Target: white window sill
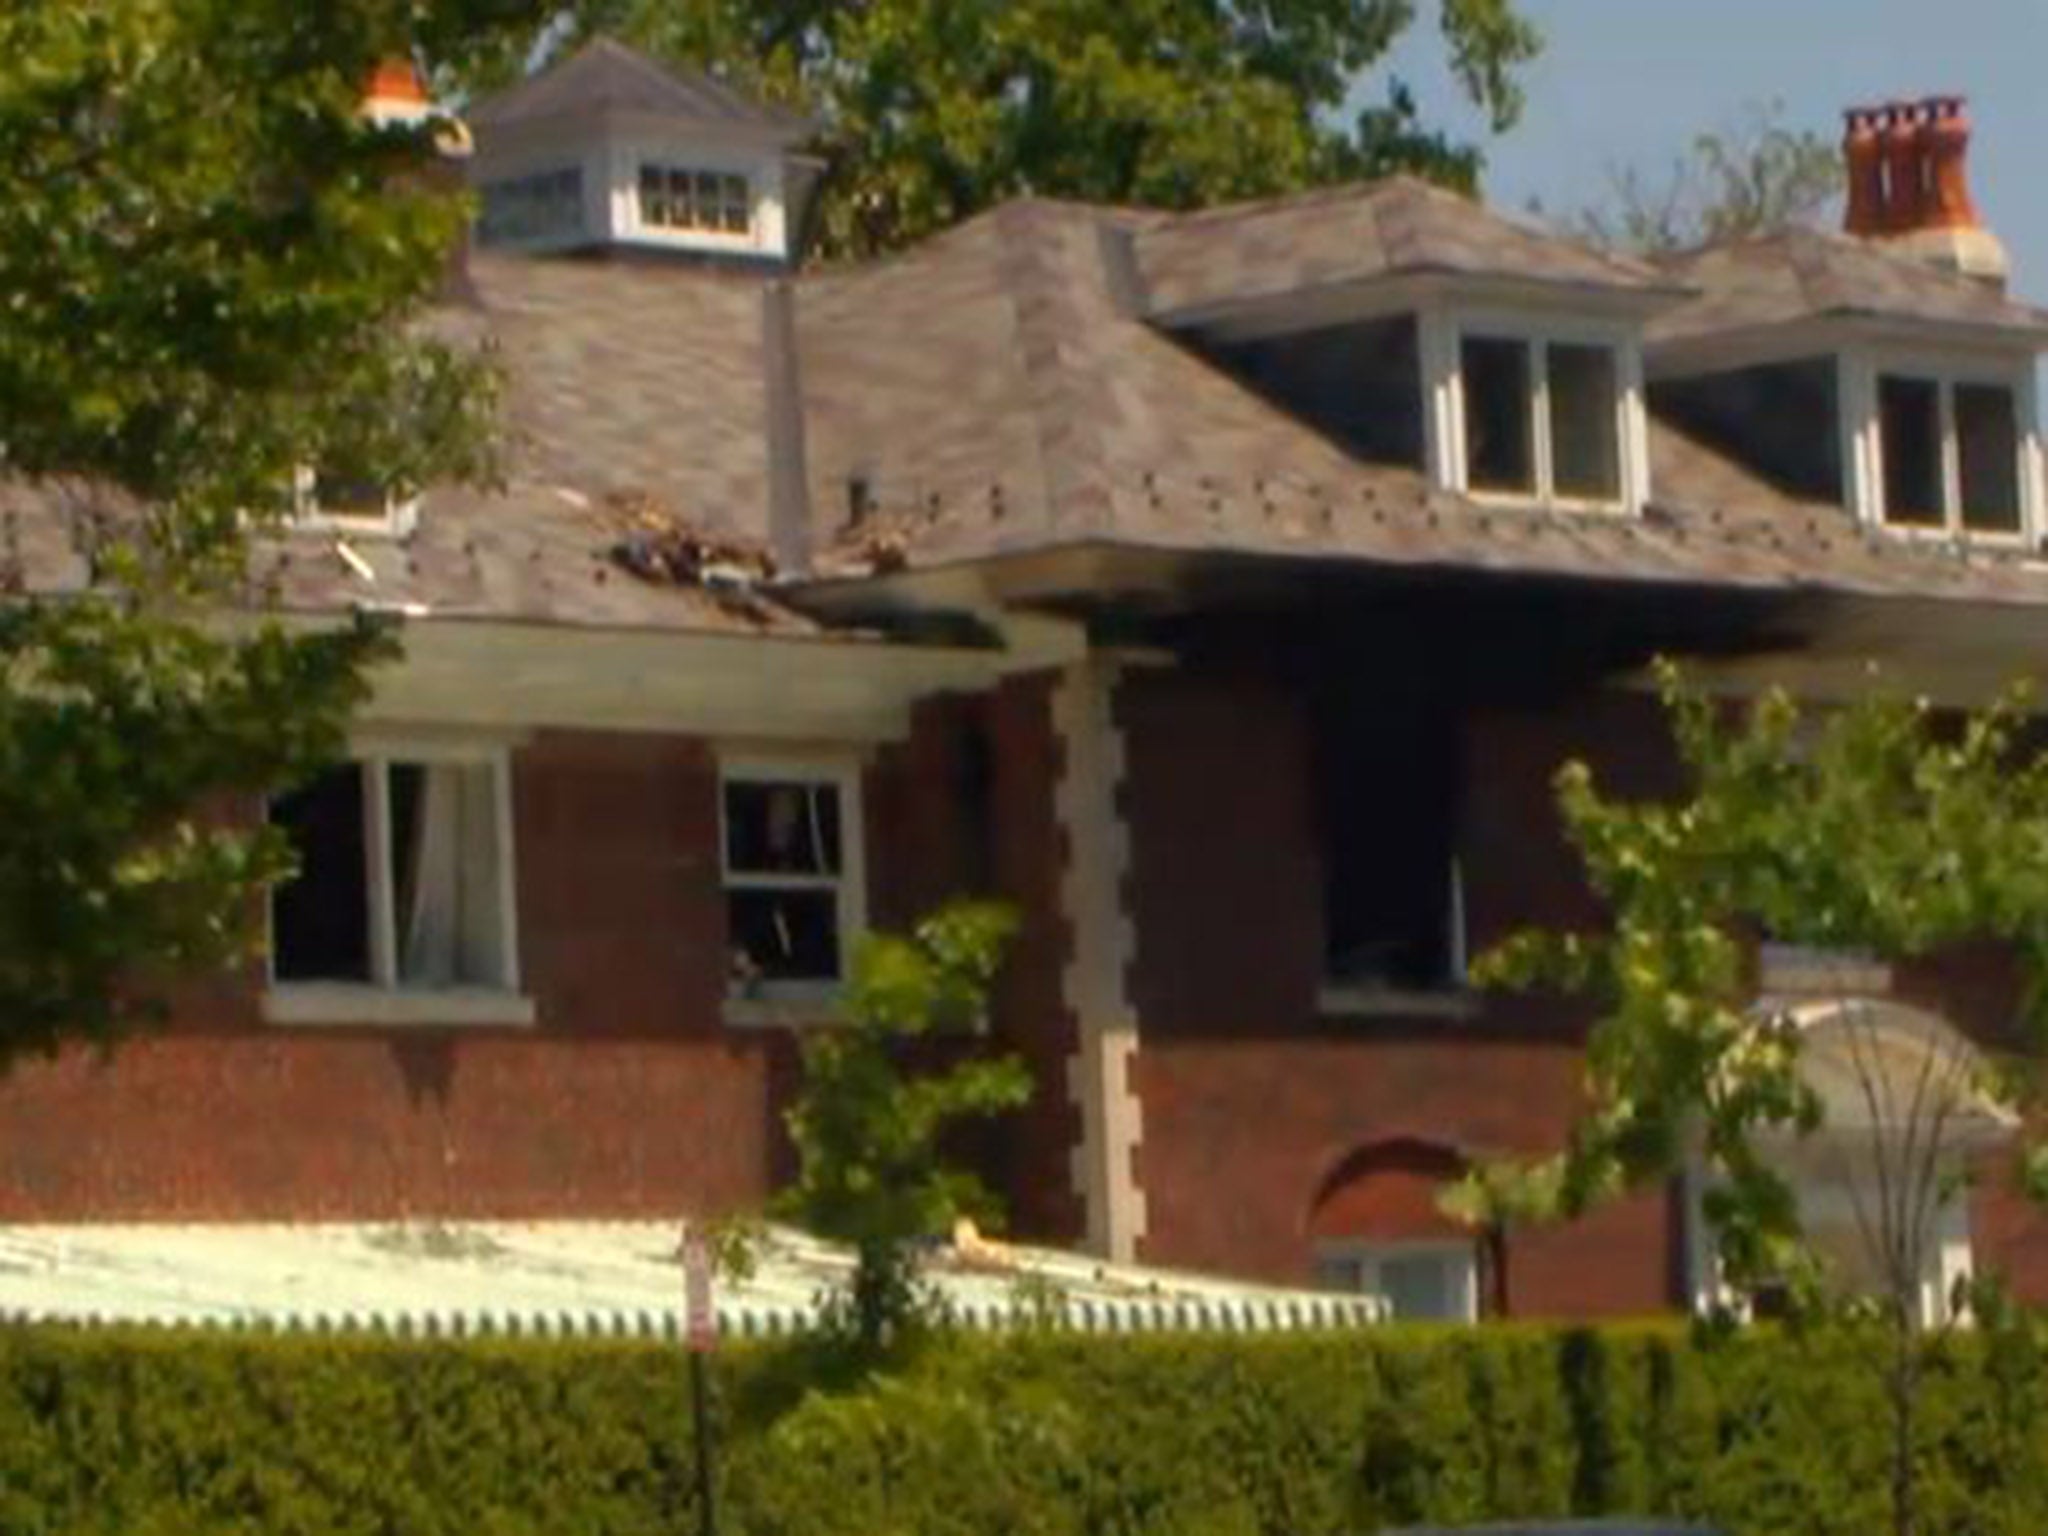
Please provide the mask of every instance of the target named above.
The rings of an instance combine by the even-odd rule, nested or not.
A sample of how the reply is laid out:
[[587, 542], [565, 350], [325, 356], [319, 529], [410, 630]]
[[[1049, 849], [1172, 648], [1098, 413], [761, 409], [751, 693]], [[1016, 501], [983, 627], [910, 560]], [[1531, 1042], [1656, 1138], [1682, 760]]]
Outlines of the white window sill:
[[835, 984], [772, 989], [744, 996], [728, 996], [723, 1002], [722, 1017], [728, 1028], [805, 1028], [831, 1024], [839, 1021], [841, 989]]
[[1391, 1017], [1465, 1019], [1476, 1016], [1481, 1005], [1478, 996], [1470, 991], [1447, 987], [1439, 989], [1408, 989], [1366, 985], [1324, 984], [1317, 993], [1317, 1013], [1323, 1017]]
[[264, 1021], [275, 1025], [318, 1026], [533, 1027], [537, 1018], [532, 997], [493, 988], [396, 989], [349, 983], [290, 983], [273, 986], [261, 997]]

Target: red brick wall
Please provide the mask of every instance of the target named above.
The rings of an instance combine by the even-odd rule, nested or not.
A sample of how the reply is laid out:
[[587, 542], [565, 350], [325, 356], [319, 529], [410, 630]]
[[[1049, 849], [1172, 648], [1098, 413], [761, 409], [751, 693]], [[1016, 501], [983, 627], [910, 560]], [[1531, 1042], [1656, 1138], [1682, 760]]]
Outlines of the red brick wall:
[[724, 971], [714, 758], [703, 744], [678, 738], [544, 732], [514, 754], [514, 814], [522, 977], [539, 1013], [536, 1030], [277, 1028], [259, 1021], [253, 977], [189, 989], [164, 1035], [132, 1042], [103, 1063], [81, 1055], [23, 1067], [0, 1087], [0, 1219], [380, 1217], [402, 1215], [622, 1215], [750, 1205], [766, 1195], [776, 1163], [774, 1093], [787, 1078], [787, 1037], [725, 1027], [719, 1013]]
[[[1145, 1115], [1140, 1167], [1148, 1214], [1147, 1259], [1301, 1281], [1312, 1275], [1312, 1229], [1319, 1196], [1359, 1149], [1392, 1140], [1415, 1140], [1467, 1157], [1554, 1149], [1571, 1121], [1579, 1069], [1577, 1041], [1554, 1010], [1515, 1005], [1473, 1020], [1342, 1020], [1317, 1017], [1322, 882], [1311, 794], [1309, 725], [1295, 695], [1257, 677], [1181, 670], [1131, 674], [1119, 700], [1129, 742], [1128, 810], [1133, 838], [1132, 906], [1139, 934], [1133, 987], [1144, 1037], [1135, 1072]], [[1476, 721], [1471, 744], [1471, 809], [1464, 848], [1473, 930], [1484, 938], [1543, 913], [1591, 916], [1556, 832], [1547, 781], [1568, 751], [1597, 748], [1628, 766], [1646, 738], [1633, 700], [1591, 701], [1573, 713], [1494, 714]], [[1518, 1313], [1592, 1315], [1656, 1311], [1672, 1298], [1672, 1229], [1661, 1197], [1623, 1204], [1572, 1230], [1513, 1238], [1508, 1261], [1510, 1303]], [[1407, 1236], [1437, 1235], [1442, 1224], [1426, 1212]]]

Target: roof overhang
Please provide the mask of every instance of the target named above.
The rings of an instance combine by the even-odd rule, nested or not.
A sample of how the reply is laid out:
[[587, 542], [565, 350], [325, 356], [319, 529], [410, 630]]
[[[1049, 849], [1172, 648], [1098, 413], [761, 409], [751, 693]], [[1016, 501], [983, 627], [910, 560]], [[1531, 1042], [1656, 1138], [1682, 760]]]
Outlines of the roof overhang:
[[1196, 303], [1148, 310], [1146, 319], [1169, 330], [1193, 332], [1220, 343], [1271, 337], [1394, 316], [1433, 307], [1533, 310], [1587, 318], [1641, 323], [1694, 297], [1693, 290], [1676, 287], [1638, 287], [1465, 272], [1447, 269], [1413, 268], [1370, 274], [1281, 290], [1237, 293]]
[[486, 729], [572, 728], [680, 733], [768, 740], [880, 741], [903, 736], [915, 701], [939, 690], [984, 688], [1023, 663], [999, 648], [903, 643], [870, 636], [736, 633], [604, 628], [431, 617], [402, 621], [403, 658], [379, 672], [364, 718], [371, 723]]
[[2048, 326], [1989, 325], [1847, 310], [1793, 317], [1781, 322], [1691, 334], [1667, 340], [1647, 336], [1644, 351], [1645, 372], [1652, 380], [1705, 374], [1802, 360], [1867, 347], [1935, 352], [1947, 357], [1965, 355], [2008, 364], [2027, 363], [2048, 347]]

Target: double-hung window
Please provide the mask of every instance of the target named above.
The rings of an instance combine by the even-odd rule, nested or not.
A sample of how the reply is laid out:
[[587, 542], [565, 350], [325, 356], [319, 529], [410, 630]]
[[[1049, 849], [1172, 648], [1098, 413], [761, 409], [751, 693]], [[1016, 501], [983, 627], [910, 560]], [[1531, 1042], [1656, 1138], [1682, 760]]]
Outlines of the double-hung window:
[[2018, 537], [2025, 531], [2024, 445], [2018, 392], [2010, 384], [1977, 379], [1886, 371], [1876, 379], [1877, 456], [1880, 464], [1880, 516], [1888, 526], [1958, 535]]
[[1613, 343], [1466, 330], [1459, 337], [1457, 361], [1462, 411], [1463, 484], [1470, 492], [1572, 505], [1619, 506], [1626, 500], [1624, 393], [1619, 348]]
[[844, 978], [850, 943], [865, 921], [858, 765], [851, 763], [756, 760], [724, 764], [721, 788], [723, 875], [726, 909], [730, 993], [741, 998], [824, 996]]
[[271, 904], [271, 1016], [283, 1022], [529, 1022], [532, 1010], [519, 998], [507, 757], [498, 749], [413, 751], [365, 754], [272, 801], [268, 813], [297, 853], [298, 873], [274, 891]]

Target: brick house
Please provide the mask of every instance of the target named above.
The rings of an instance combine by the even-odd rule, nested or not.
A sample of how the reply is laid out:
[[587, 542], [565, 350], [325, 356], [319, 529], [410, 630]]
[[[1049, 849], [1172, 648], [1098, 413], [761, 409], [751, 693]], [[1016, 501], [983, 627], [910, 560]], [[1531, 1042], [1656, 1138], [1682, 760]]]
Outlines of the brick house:
[[[1470, 1315], [1485, 1288], [1472, 1239], [1436, 1214], [1434, 1190], [1475, 1156], [1554, 1148], [1574, 1111], [1582, 1018], [1566, 1007], [1468, 990], [1465, 957], [1524, 922], [1596, 919], [1550, 804], [1554, 768], [1583, 755], [1607, 783], [1651, 793], [1673, 781], [1643, 663], [1675, 652], [1735, 695], [1775, 680], [1840, 697], [1874, 654], [1911, 685], [1959, 700], [2027, 668], [2048, 631], [2048, 567], [2034, 368], [2048, 316], [2005, 295], [2001, 253], [1967, 207], [1961, 117], [1948, 102], [1852, 118], [1849, 233], [1789, 233], [1647, 265], [1591, 251], [1405, 179], [1180, 215], [1019, 199], [884, 262], [811, 270], [798, 261], [811, 183], [806, 124], [602, 42], [471, 114], [481, 221], [444, 319], [498, 347], [509, 372], [510, 483], [494, 494], [433, 490], [402, 506], [310, 473], [301, 524], [260, 556], [286, 607], [317, 617], [367, 605], [406, 612], [407, 651], [360, 724], [356, 762], [266, 810], [294, 831], [305, 873], [274, 899], [270, 965], [189, 988], [168, 1027], [117, 1052], [26, 1065], [0, 1086], [0, 1222], [651, 1216], [752, 1206], [777, 1183], [795, 1034], [826, 1019], [850, 937], [966, 891], [1001, 895], [1023, 914], [995, 1023], [1036, 1070], [1038, 1097], [987, 1149], [1021, 1231], [1115, 1257], [1377, 1291], [1402, 1311]], [[1516, 1314], [1594, 1316], [1684, 1307], [1705, 1285], [1692, 1180], [1509, 1241], [1503, 1293]], [[1902, 1020], [1995, 1041], [2012, 1014], [2011, 980], [1992, 956], [1957, 956], [1881, 979]], [[2048, 1227], [1993, 1178], [1953, 1214], [1943, 1263], [2004, 1271], [2023, 1294], [2048, 1300]], [[17, 490], [6, 521], [36, 586], [78, 579], [63, 497]]]

